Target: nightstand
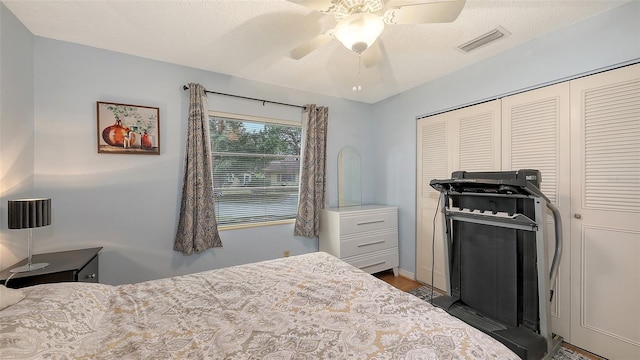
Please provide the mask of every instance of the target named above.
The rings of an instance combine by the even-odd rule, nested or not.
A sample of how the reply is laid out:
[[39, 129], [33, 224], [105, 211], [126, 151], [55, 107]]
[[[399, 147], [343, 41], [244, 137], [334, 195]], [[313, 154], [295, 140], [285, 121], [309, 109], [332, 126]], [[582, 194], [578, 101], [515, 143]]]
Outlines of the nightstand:
[[[65, 282], [90, 282], [95, 283], [99, 282], [98, 271], [98, 254], [102, 247], [38, 254], [32, 255], [32, 263], [38, 263], [45, 262], [50, 264], [45, 268], [28, 272], [17, 273], [9, 280], [8, 287], [13, 288], [17, 288], [46, 283]], [[17, 263], [0, 272], [0, 284], [4, 284], [7, 278], [11, 275], [10, 269], [26, 264], [27, 258]]]

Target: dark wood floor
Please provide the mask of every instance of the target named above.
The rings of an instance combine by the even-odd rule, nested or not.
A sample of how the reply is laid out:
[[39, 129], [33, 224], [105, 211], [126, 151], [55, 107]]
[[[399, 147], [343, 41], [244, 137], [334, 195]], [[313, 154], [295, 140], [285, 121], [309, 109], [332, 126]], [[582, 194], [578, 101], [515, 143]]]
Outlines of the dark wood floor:
[[[423, 285], [423, 284], [408, 278], [401, 276], [394, 276], [392, 270], [389, 270], [374, 274], [378, 278], [403, 291], [407, 292], [417, 288]], [[563, 347], [574, 351], [580, 354], [589, 359], [596, 360], [600, 360], [605, 359], [582, 349], [574, 346], [570, 344], [565, 342], [563, 343]]]

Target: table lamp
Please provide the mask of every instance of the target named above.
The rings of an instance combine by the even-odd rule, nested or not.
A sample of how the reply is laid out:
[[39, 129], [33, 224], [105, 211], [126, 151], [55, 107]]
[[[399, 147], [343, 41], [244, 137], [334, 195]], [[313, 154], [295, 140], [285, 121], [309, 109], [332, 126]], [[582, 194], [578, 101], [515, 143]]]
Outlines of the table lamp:
[[34, 199], [30, 199], [8, 200], [8, 229], [29, 229], [28, 240], [28, 257], [26, 265], [14, 268], [9, 271], [12, 273], [26, 272], [47, 267], [49, 263], [32, 263], [32, 229], [39, 227], [51, 225], [51, 198], [38, 198]]

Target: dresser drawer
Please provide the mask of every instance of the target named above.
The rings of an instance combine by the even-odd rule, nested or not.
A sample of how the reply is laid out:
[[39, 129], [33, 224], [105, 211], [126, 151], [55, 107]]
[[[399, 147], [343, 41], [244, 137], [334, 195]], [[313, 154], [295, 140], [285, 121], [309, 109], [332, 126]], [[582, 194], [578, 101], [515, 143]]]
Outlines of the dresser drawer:
[[341, 238], [340, 247], [340, 256], [345, 257], [354, 256], [398, 246], [398, 237], [396, 229], [387, 230], [368, 232], [356, 235], [348, 235]]
[[77, 277], [78, 275], [77, 282], [83, 282], [98, 283], [98, 256], [96, 255], [87, 265], [78, 272]]
[[394, 248], [378, 251], [363, 255], [356, 256], [343, 259], [346, 262], [366, 272], [371, 274], [392, 268], [395, 268], [399, 266], [399, 260], [398, 247]]
[[377, 230], [384, 229], [397, 228], [397, 219], [396, 210], [392, 211], [370, 212], [366, 213], [340, 216], [340, 235], [357, 233]]

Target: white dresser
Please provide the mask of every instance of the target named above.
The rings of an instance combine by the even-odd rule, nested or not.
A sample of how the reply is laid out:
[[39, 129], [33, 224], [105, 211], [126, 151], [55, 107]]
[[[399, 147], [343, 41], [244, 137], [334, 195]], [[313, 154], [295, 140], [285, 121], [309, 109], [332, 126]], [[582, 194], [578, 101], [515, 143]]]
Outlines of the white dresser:
[[393, 268], [394, 275], [398, 276], [399, 256], [398, 250], [397, 207], [382, 205], [363, 205], [346, 207], [324, 209], [321, 215], [320, 224], [319, 247], [320, 251], [326, 252], [335, 256], [350, 264], [370, 273], [374, 273]]

